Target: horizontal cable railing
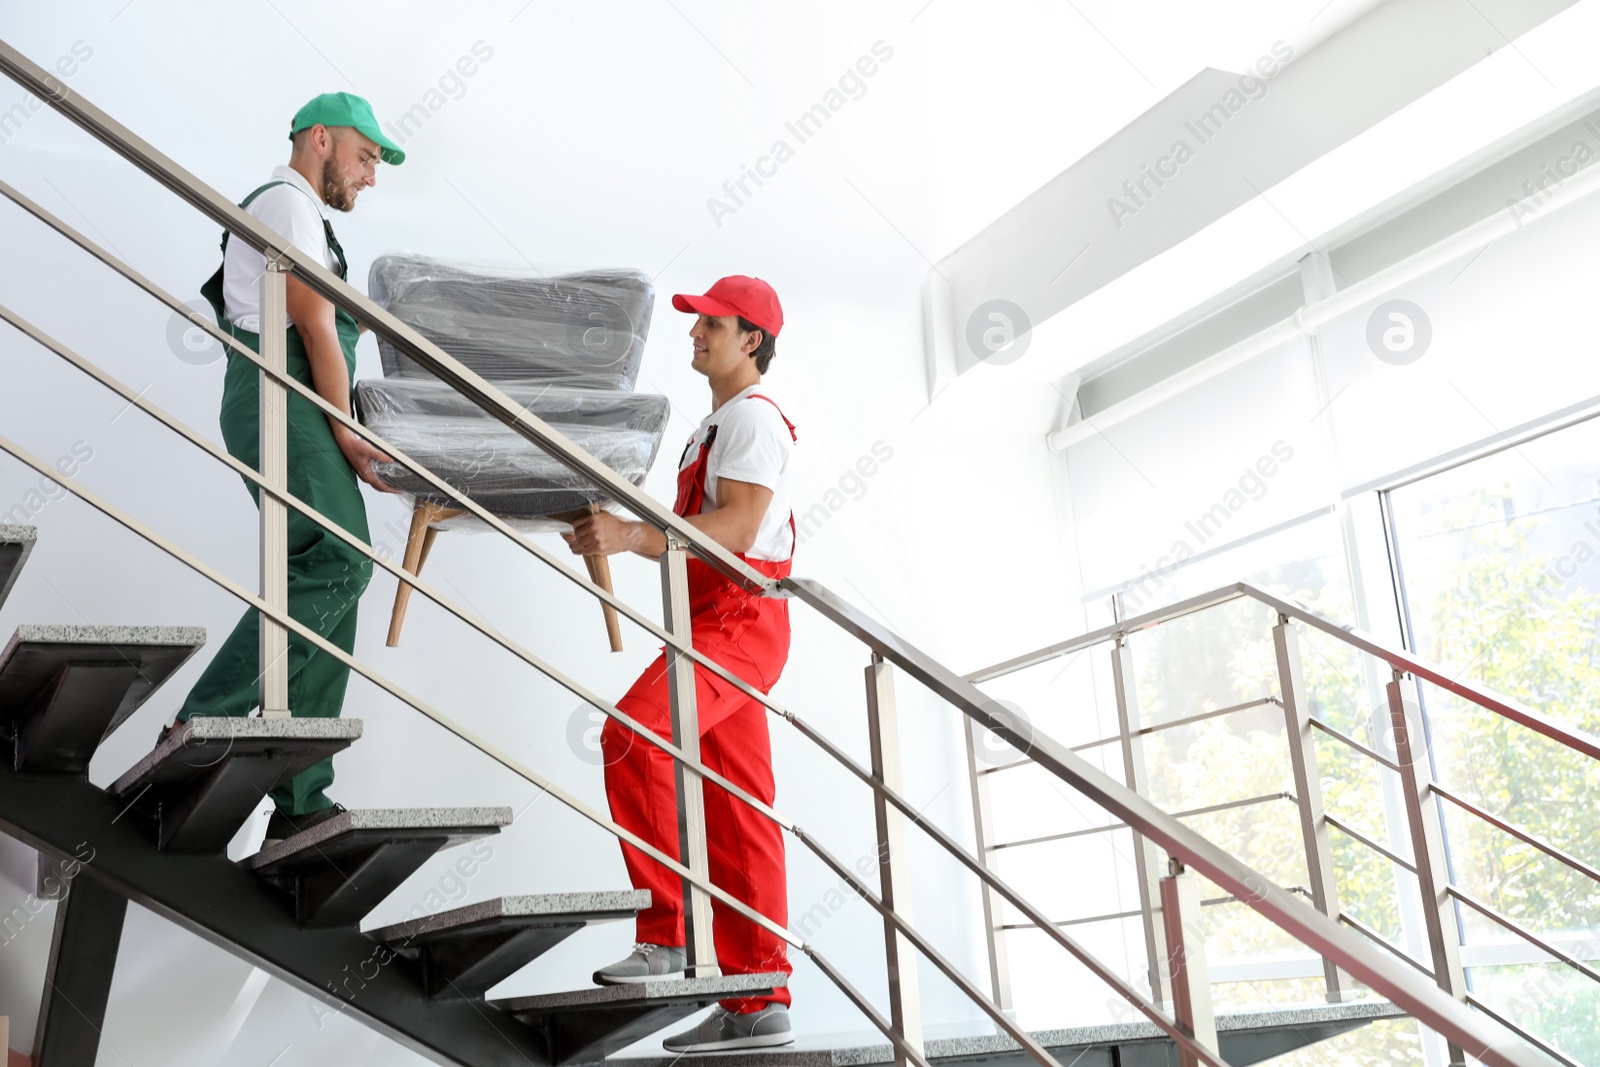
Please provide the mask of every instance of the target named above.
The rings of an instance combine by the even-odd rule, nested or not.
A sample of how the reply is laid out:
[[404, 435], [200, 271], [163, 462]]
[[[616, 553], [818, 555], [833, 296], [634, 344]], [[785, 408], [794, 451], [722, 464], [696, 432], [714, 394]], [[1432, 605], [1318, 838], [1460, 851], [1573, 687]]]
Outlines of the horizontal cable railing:
[[[1527, 1053], [1458, 1004], [1306, 905], [1141, 796], [1030, 727], [994, 714], [993, 703], [971, 684], [817, 583], [804, 579], [770, 580], [572, 443], [555, 429], [509, 401], [502, 392], [292, 246], [1, 41], [0, 69], [171, 191], [368, 327], [478, 406], [648, 524], [737, 583], [762, 596], [795, 596], [868, 647], [875, 657], [897, 666], [976, 723], [1023, 750], [1040, 766], [1295, 937], [1487, 1063], [1498, 1066], [1533, 1064]], [[3, 437], [0, 448], [253, 607], [286, 633], [292, 631], [618, 838], [634, 846], [693, 885], [807, 954], [909, 1061], [925, 1065], [919, 1041], [910, 1041], [811, 946], [559, 788], [331, 644], [262, 597], [257, 597], [126, 513]], [[731, 677], [737, 686], [782, 715], [1010, 903], [1163, 1031], [1186, 1055], [1215, 1067], [1227, 1065], [1133, 987], [1064, 934], [945, 832], [925, 823], [906, 800], [796, 717]], [[803, 830], [726, 782], [678, 747], [664, 743], [602, 701], [590, 701], [701, 777], [713, 782], [799, 838], [1000, 1027], [1040, 1063], [1057, 1067], [1051, 1056], [890, 907]], [[142, 402], [140, 407], [265, 490], [262, 500], [297, 509], [531, 665], [583, 696], [581, 687], [455, 606], [271, 483]], [[78, 360], [13, 314], [6, 320], [124, 397], [126, 387]], [[629, 611], [629, 616], [667, 642], [675, 651], [727, 678], [725, 671], [694, 653], [689, 643]], [[537, 557], [620, 611], [626, 607], [524, 540]], [[234, 343], [229, 349], [253, 361], [275, 385], [307, 395], [305, 388]], [[357, 423], [322, 402], [317, 409], [394, 454]], [[1540, 721], [1535, 712], [1508, 707], [1504, 713], [1531, 723]], [[474, 513], [508, 537], [513, 532], [466, 502]], [[430, 475], [430, 484], [462, 500], [463, 495]]]
[[1412, 874], [1417, 874], [1417, 868], [1415, 864], [1401, 857], [1386, 847], [1334, 817], [1325, 814], [1324, 819], [1328, 825], [1338, 830], [1343, 834]]
[[964, 679], [975, 684], [990, 681], [1058, 657], [1114, 641], [1241, 598], [1250, 598], [1285, 616], [1320, 631], [1399, 670], [1442, 687], [1476, 705], [1522, 725], [1594, 759], [1600, 759], [1600, 740], [1552, 719], [1519, 702], [1460, 678], [1458, 674], [1404, 649], [1394, 647], [1377, 638], [1247, 582], [1238, 582], [1110, 625], [967, 674]]
[[1340, 914], [1340, 921], [1361, 933], [1374, 943], [1386, 948], [1395, 956], [1409, 964], [1419, 972], [1431, 979], [1433, 975], [1429, 969], [1414, 959], [1375, 930], [1351, 916], [1347, 914]]
[[[1170, 729], [1191, 725], [1214, 718], [1264, 706], [1275, 705], [1281, 706], [1281, 701], [1275, 697], [1268, 696], [1171, 720], [1167, 720], [1131, 731], [1130, 736], [1145, 737]], [[1105, 737], [1069, 746], [1069, 751], [1080, 752], [1120, 742], [1122, 737]], [[980, 769], [977, 774], [986, 775], [1030, 764], [1030, 760], [1025, 755], [1013, 761]]]
[[1376, 763], [1392, 771], [1400, 771], [1399, 765], [1384, 755], [1341, 732], [1319, 719], [1312, 717], [1309, 722], [1314, 728], [1331, 737]]
[[1478, 1011], [1499, 1023], [1566, 1067], [1585, 1067], [1585, 1065], [1569, 1057], [1509, 1019], [1488, 1005], [1480, 998], [1469, 992], [1464, 997], [1465, 1001]]
[[1600, 982], [1600, 972], [1527, 930], [1494, 908], [1454, 886], [1450, 886], [1447, 890], [1452, 897], [1566, 964], [1593, 981]]
[[[1518, 724], [1592, 759], [1600, 759], [1600, 740], [1503, 695], [1477, 685], [1420, 656], [1389, 645], [1368, 634], [1246, 582], [1238, 582], [1050, 645], [965, 675], [972, 682], [990, 681], [1100, 645], [1119, 644], [1132, 635], [1245, 598], [1269, 607], [1282, 623], [1293, 619], [1389, 666], [1397, 680], [1407, 674], [1438, 686], [1495, 715]], [[1600, 884], [1599, 869], [1477, 805], [1429, 777], [1424, 780], [1423, 797], [1435, 796]], [[1577, 961], [1528, 929], [1443, 880], [1438, 890], [1446, 897], [1478, 911], [1565, 963]], [[1385, 755], [1310, 714], [1305, 725], [1402, 777], [1417, 770]], [[1418, 865], [1333, 816], [1322, 813], [1320, 821], [1411, 874], [1422, 874]], [[1431, 977], [1434, 973], [1361, 922], [1341, 912], [1336, 919]], [[1556, 1058], [1570, 1063], [1562, 1054], [1465, 994], [1461, 999]], [[1084, 749], [1123, 740], [1113, 736], [1077, 746]], [[1153, 727], [1127, 730], [1128, 739], [1150, 735]], [[1013, 763], [976, 771], [975, 776], [1018, 765]], [[1030, 840], [1081, 835], [1084, 830]], [[1405, 730], [1396, 719], [1395, 728], [1403, 739]], [[1578, 963], [1585, 974], [1600, 974]]]
[[[1292, 792], [1280, 791], [1274, 793], [1222, 802], [1169, 813], [1172, 818], [1183, 818], [1254, 806], [1285, 799], [1297, 803], [1297, 799]], [[1123, 822], [1109, 824], [1053, 834], [996, 843], [988, 847], [991, 851], [1035, 845], [1101, 833], [1130, 829], [1130, 824]]]
[[1456, 806], [1511, 836], [1540, 851], [1593, 881], [1600, 883], [1600, 871], [1566, 852], [1519, 828], [1513, 824], [1485, 810], [1438, 783], [1433, 783], [1433, 791]]
[[[876, 620], [808, 580], [791, 578], [784, 581], [800, 597], [856, 636], [1019, 751], [1030, 752], [1034, 761], [1220, 887], [1238, 896], [1270, 922], [1395, 1002], [1404, 1010], [1484, 1062], [1519, 1055], [1514, 1046], [1497, 1042], [1466, 1007], [1407, 970], [1392, 966], [1387, 954], [1326, 916], [1294, 899], [1294, 895], [1257, 874], [1236, 858], [1164, 812], [1149, 800], [1022, 721], [1017, 720], [971, 683], [921, 653]], [[1203, 602], [1201, 597], [1187, 603], [1191, 612], [1244, 595], [1240, 589], [1232, 588]], [[1116, 637], [1115, 627], [1105, 635], [1079, 647], [1088, 647]], [[1470, 1023], [1476, 1028], [1473, 1037], [1464, 1039], [1462, 1025]]]

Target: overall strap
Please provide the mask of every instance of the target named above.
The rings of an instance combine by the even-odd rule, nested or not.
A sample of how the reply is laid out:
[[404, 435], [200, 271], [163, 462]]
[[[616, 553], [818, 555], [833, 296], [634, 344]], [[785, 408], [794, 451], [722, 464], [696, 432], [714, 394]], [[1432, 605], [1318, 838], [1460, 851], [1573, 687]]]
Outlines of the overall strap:
[[[221, 236], [220, 246], [224, 262], [201, 287], [201, 294], [213, 307], [219, 324], [227, 325], [225, 310], [224, 284], [225, 259], [231, 232], [224, 230]], [[337, 262], [337, 273], [341, 280], [348, 280], [348, 266], [343, 250], [336, 237], [329, 219], [323, 215], [322, 220], [327, 243]], [[251, 192], [238, 206], [245, 210], [259, 195], [272, 188], [282, 185], [290, 185], [305, 195], [303, 190], [282, 179], [268, 182]], [[343, 308], [337, 308], [337, 315], [350, 316]]]
[[[263, 185], [254, 190], [237, 205], [242, 209], [247, 209], [252, 202], [262, 193], [276, 186], [290, 184], [284, 180], [274, 180]], [[230, 235], [230, 231], [224, 230], [222, 234], [220, 247], [225, 257]]]
[[[772, 405], [790, 432], [792, 441], [797, 442], [796, 428], [793, 423], [789, 421], [775, 401], [763, 394], [751, 394], [745, 398], [763, 400]], [[797, 531], [792, 509], [789, 516], [788, 524], [791, 534], [791, 553], [790, 560], [792, 561], [794, 553], [798, 546]]]
[[[325, 215], [320, 218], [324, 228], [325, 238], [337, 262], [337, 272], [341, 280], [347, 280], [348, 266], [342, 247], [337, 239], [330, 220]], [[261, 186], [248, 195], [238, 206], [243, 209], [247, 208], [260, 194], [276, 186], [293, 184], [284, 180], [275, 180]], [[221, 248], [225, 257], [230, 233], [225, 230], [222, 235]], [[304, 195], [304, 191], [294, 187], [299, 191]]]
[[796, 428], [793, 423], [788, 420], [776, 402], [769, 397], [762, 394], [749, 394], [745, 399], [756, 399], [763, 400], [772, 405], [790, 432], [792, 441], [797, 442], [797, 437]]

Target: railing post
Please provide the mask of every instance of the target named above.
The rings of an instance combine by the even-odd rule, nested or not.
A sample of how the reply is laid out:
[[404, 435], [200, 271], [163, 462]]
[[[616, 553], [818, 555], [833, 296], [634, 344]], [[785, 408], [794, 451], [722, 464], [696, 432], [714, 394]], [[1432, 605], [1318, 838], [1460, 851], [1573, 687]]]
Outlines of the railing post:
[[[1329, 918], [1337, 920], [1340, 912], [1320, 782], [1320, 775], [1298, 643], [1298, 635], [1286, 616], [1280, 614], [1273, 635], [1285, 722], [1310, 890], [1315, 907]], [[1328, 1003], [1342, 1001], [1342, 977], [1332, 960], [1322, 957]]]
[[[865, 673], [872, 774], [884, 786], [899, 793], [902, 789], [901, 760], [892, 667], [875, 651]], [[905, 815], [876, 790], [874, 794], [880, 886], [883, 903], [909, 925], [912, 919], [907, 825]], [[920, 1056], [924, 1049], [916, 950], [888, 918], [884, 920], [891, 1024]], [[895, 1067], [907, 1067], [912, 1062], [900, 1048], [895, 1049]]]
[[[286, 616], [288, 609], [288, 505], [263, 490], [259, 495], [261, 598], [272, 608]], [[259, 372], [259, 469], [267, 487], [278, 493], [287, 493], [287, 388], [264, 371]], [[286, 270], [269, 254], [260, 285], [259, 353], [267, 367], [280, 374], [286, 372]], [[263, 718], [288, 717], [288, 629], [263, 613], [259, 625], [260, 705]]]
[[[680, 862], [701, 882], [709, 883], [703, 782], [699, 774], [675, 760]], [[696, 703], [694, 662], [667, 644], [665, 649], [673, 743], [690, 759], [700, 762], [700, 736]], [[684, 878], [683, 897], [687, 977], [709, 977], [718, 974], [713, 944], [710, 894]], [[665, 629], [675, 638], [686, 644], [692, 643], [686, 549], [669, 535], [660, 561]]]
[[[991, 981], [992, 1000], [1005, 1012], [1012, 1012], [1009, 965], [1000, 899], [991, 886], [983, 882], [980, 889]], [[967, 718], [964, 731], [973, 808], [975, 839], [975, 856], [985, 869], [989, 868], [995, 838], [988, 775], [980, 773], [977, 757], [977, 731], [982, 728]]]
[[[1396, 670], [1387, 686], [1391, 737], [1401, 779], [1428, 940], [1433, 974], [1440, 989], [1458, 1001], [1465, 1002], [1466, 982], [1461, 960], [1455, 904], [1448, 893], [1449, 880], [1439, 802], [1433, 792], [1425, 728], [1417, 701], [1406, 698], [1402, 672]], [[1463, 1051], [1453, 1043], [1447, 1044], [1451, 1067], [1465, 1065]]]
[[[1159, 888], [1165, 939], [1168, 949], [1166, 960], [1167, 976], [1171, 988], [1173, 1017], [1201, 1046], [1213, 1053], [1218, 1053], [1218, 1041], [1203, 939], [1200, 934], [1201, 907], [1198, 882], [1176, 857], [1169, 857], [1169, 875], [1160, 879]], [[1189, 1052], [1179, 1050], [1179, 1067], [1200, 1067], [1200, 1060]]]
[[[1154, 844], [1133, 830], [1133, 856], [1145, 942], [1147, 968], [1152, 1000], [1162, 1004], [1171, 1002], [1171, 987], [1167, 980], [1168, 941], [1165, 926], [1158, 916], [1162, 908], [1161, 854]], [[1125, 780], [1128, 787], [1142, 796], [1149, 796], [1142, 737], [1138, 734], [1140, 719], [1131, 651], [1124, 637], [1119, 636], [1112, 651], [1112, 668]]]

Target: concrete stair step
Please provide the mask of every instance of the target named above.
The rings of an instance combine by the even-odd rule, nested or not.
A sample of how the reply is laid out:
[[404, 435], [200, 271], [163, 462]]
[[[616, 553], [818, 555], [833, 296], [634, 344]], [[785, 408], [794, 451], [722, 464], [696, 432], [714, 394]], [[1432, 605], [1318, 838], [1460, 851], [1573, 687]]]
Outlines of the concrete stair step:
[[19, 627], [0, 656], [0, 727], [12, 743], [13, 767], [26, 773], [85, 774], [98, 745], [130, 716], [176, 670], [206, 641], [203, 627], [158, 627], [26, 625]]
[[642, 890], [501, 897], [370, 931], [368, 935], [421, 965], [425, 990], [430, 997], [476, 998], [578, 930], [592, 924], [633, 917], [650, 903], [650, 893]]
[[207, 717], [192, 719], [167, 737], [112, 785], [109, 790], [156, 827], [160, 849], [176, 852], [220, 852], [257, 807], [263, 795], [285, 779], [348, 747], [363, 732], [360, 719]]
[[37, 541], [36, 527], [23, 525], [0, 525], [0, 607], [4, 604], [20, 572]]
[[668, 979], [634, 984], [607, 986], [488, 1002], [538, 1032], [545, 1044], [547, 1062], [555, 1067], [569, 1063], [594, 1063], [642, 1038], [724, 998], [765, 994], [786, 984], [787, 975], [778, 973], [686, 979]]
[[509, 806], [424, 809], [371, 809], [346, 811], [241, 861], [242, 865], [290, 895], [295, 916], [300, 925], [320, 927], [355, 926], [436, 852], [498, 832], [513, 819]]

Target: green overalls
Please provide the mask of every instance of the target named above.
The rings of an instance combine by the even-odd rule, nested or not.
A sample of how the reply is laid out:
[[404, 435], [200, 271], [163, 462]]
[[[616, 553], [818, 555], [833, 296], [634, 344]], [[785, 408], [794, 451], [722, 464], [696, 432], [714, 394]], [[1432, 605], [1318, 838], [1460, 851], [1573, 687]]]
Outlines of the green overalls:
[[[354, 650], [358, 602], [371, 577], [371, 562], [291, 506], [288, 510], [288, 608], [290, 616], [348, 653]], [[336, 445], [327, 418], [306, 399], [291, 391], [288, 395], [288, 491], [366, 543], [371, 541], [356, 474]], [[259, 619], [257, 610], [249, 607], [194, 686], [176, 718], [181, 722], [195, 716], [245, 716], [259, 705]], [[294, 632], [289, 633], [289, 709], [296, 717], [337, 717], [341, 711], [350, 669]], [[220, 420], [225, 446], [234, 457], [259, 471], [259, 367], [229, 350]], [[323, 793], [334, 777], [330, 758], [281, 784], [269, 794], [280, 811], [293, 817], [326, 809], [334, 803]], [[201, 289], [214, 308], [219, 325], [248, 347], [259, 352], [259, 335], [234, 327], [225, 316], [222, 267]], [[287, 328], [287, 374], [314, 390], [307, 350], [295, 326]], [[336, 331], [353, 381], [359, 325], [345, 310], [336, 308]], [[328, 221], [323, 221], [342, 278], [348, 267]], [[246, 209], [261, 192], [285, 182], [271, 182], [252, 192], [239, 206]], [[247, 481], [247, 487], [259, 506], [259, 488]], [[224, 257], [229, 234], [223, 233]]]

